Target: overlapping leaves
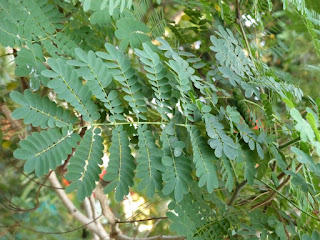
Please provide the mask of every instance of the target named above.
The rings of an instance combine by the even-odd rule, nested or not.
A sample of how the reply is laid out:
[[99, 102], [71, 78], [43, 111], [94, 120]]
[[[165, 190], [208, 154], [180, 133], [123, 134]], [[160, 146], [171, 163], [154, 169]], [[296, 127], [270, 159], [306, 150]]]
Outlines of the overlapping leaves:
[[141, 181], [138, 186], [139, 189], [147, 188], [147, 197], [152, 198], [156, 190], [161, 190], [162, 186], [161, 181], [162, 183], [161, 174], [164, 170], [164, 166], [162, 165], [161, 160], [163, 153], [155, 143], [155, 140], [150, 130], [148, 130], [146, 125], [144, 125], [138, 128], [139, 143], [138, 141], [139, 150], [139, 154], [137, 158], [137, 172], [136, 177], [142, 180]]
[[131, 154], [131, 150], [129, 146], [129, 141], [127, 133], [123, 130], [122, 126], [120, 126], [115, 128], [112, 132], [112, 142], [111, 146], [109, 150], [110, 154], [110, 158], [107, 169], [107, 172], [104, 176], [104, 180], [111, 182], [105, 187], [104, 191], [106, 194], [110, 192], [115, 189], [115, 197], [118, 202], [122, 201], [123, 197], [129, 193], [129, 187], [133, 186], [134, 171], [136, 167], [133, 157]]
[[76, 118], [72, 115], [70, 111], [66, 110], [61, 107], [57, 106], [54, 102], [50, 101], [48, 97], [41, 97], [38, 95], [33, 93], [29, 90], [25, 90], [23, 94], [19, 93], [15, 91], [10, 94], [11, 99], [17, 103], [21, 105], [21, 107], [15, 109], [13, 113], [12, 112], [12, 117], [16, 119], [23, 119], [25, 124], [31, 124], [35, 127], [39, 126], [44, 129], [50, 127], [48, 128], [59, 127], [66, 127], [76, 122]]
[[48, 63], [52, 70], [46, 70], [42, 71], [42, 75], [53, 79], [48, 82], [48, 87], [53, 89], [57, 93], [57, 97], [62, 100], [69, 102], [78, 112], [82, 114], [85, 121], [91, 121], [91, 122], [100, 118], [100, 115], [97, 107], [94, 103], [91, 98], [92, 94], [87, 85], [83, 85], [82, 81], [80, 80], [77, 72], [69, 65], [67, 65], [65, 61], [61, 59], [54, 59], [50, 58], [52, 59], [48, 59]]
[[70, 181], [74, 181], [67, 187], [66, 191], [70, 192], [77, 189], [77, 198], [81, 201], [83, 201], [85, 197], [89, 197], [96, 186], [95, 182], [99, 180], [99, 175], [101, 171], [100, 166], [98, 166], [102, 164], [103, 150], [104, 149], [102, 137], [99, 134], [101, 129], [97, 128], [94, 130], [91, 129], [87, 130], [80, 143], [76, 148], [74, 156], [70, 158], [70, 163], [67, 168], [68, 172], [65, 177]]
[[166, 196], [173, 192], [175, 200], [179, 202], [183, 199], [183, 195], [188, 192], [188, 183], [190, 180], [190, 175], [191, 171], [190, 160], [183, 154], [183, 150], [186, 146], [184, 142], [178, 140], [175, 135], [175, 131], [172, 125], [167, 125], [163, 131], [161, 136], [162, 148], [164, 155], [162, 159], [162, 163], [165, 167], [165, 171], [162, 176], [164, 183], [163, 192]]
[[87, 81], [87, 85], [92, 92], [94, 96], [104, 103], [104, 105], [110, 112], [110, 121], [119, 120], [125, 120], [121, 114], [124, 111], [121, 105], [121, 101], [118, 96], [118, 92], [115, 90], [108, 91], [106, 89], [112, 81], [112, 76], [111, 72], [107, 66], [100, 57], [99, 59], [94, 52], [90, 51], [87, 53], [79, 48], [78, 47], [75, 51], [78, 60], [70, 60], [66, 62], [73, 66], [80, 67], [76, 70], [80, 76]]
[[29, 173], [30, 172], [35, 171], [36, 175], [39, 177], [47, 173], [50, 169], [53, 170], [64, 162], [68, 156], [68, 155], [72, 153], [72, 148], [74, 148], [80, 140], [80, 136], [73, 132], [68, 131], [67, 128], [63, 128], [62, 131], [58, 128], [51, 128], [46, 131], [35, 132], [24, 140], [21, 140], [19, 144], [21, 147], [14, 151], [14, 156], [19, 159], [27, 161], [24, 166], [24, 170]]
[[146, 104], [143, 98], [144, 97], [141, 91], [142, 87], [138, 80], [138, 76], [136, 75], [135, 70], [131, 67], [131, 63], [129, 59], [125, 56], [123, 52], [117, 50], [114, 46], [109, 43], [105, 43], [105, 47], [108, 53], [102, 52], [97, 52], [98, 56], [108, 61], [107, 65], [113, 75], [113, 78], [123, 86], [122, 90], [127, 94], [123, 97], [129, 104], [133, 111], [137, 117], [145, 120], [146, 118], [142, 113], [147, 111]]

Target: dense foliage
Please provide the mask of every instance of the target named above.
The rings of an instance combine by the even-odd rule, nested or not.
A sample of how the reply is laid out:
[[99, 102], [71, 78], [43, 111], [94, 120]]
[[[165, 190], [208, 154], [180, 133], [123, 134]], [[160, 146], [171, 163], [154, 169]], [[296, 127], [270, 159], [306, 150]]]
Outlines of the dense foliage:
[[[295, 31], [308, 39], [306, 45], [316, 53], [304, 66], [313, 71], [318, 71], [316, 54], [320, 55], [319, 31], [320, 23], [320, 6], [313, 1], [295, 0], [272, 1], [268, 0], [242, 1], [176, 1], [84, 0], [80, 1], [42, 0], [0, 0], [0, 45], [11, 50], [15, 65], [15, 74], [22, 84], [13, 87], [16, 91], [3, 90], [4, 99], [12, 109], [12, 119], [24, 121], [28, 134], [13, 153], [14, 158], [24, 160], [24, 173], [34, 173], [39, 178], [56, 169], [70, 184], [66, 189], [66, 193], [74, 193], [80, 202], [91, 196], [99, 181], [104, 186], [104, 193], [119, 203], [133, 190], [148, 199], [159, 197], [163, 200], [170, 200], [167, 213], [171, 232], [189, 239], [318, 239], [319, 217], [320, 138], [319, 117], [320, 99], [305, 96], [289, 75], [296, 76], [295, 69], [278, 66], [277, 60], [289, 55], [290, 34]], [[102, 181], [99, 176], [105, 166], [106, 171]]]

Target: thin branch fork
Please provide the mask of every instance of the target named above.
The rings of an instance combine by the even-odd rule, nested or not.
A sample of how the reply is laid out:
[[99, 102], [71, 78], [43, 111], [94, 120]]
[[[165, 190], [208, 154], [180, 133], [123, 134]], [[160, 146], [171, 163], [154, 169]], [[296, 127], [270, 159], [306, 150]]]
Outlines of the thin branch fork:
[[64, 190], [58, 188], [61, 188], [61, 185], [54, 171], [53, 171], [49, 178], [48, 178], [51, 183], [54, 188], [55, 186], [55, 191], [71, 215], [78, 221], [85, 225], [85, 224], [89, 224], [85, 227], [87, 228], [91, 231], [96, 234], [103, 240], [109, 240], [110, 238], [105, 229], [95, 224], [95, 222], [91, 222], [93, 221], [87, 217], [77, 209], [73, 203], [69, 198], [65, 192]]
[[[270, 195], [265, 199], [259, 203], [256, 204], [252, 206], [253, 207], [249, 210], [252, 211], [257, 208], [264, 206], [268, 204], [273, 200], [277, 193], [276, 191], [272, 191]], [[279, 191], [285, 186], [288, 184], [291, 178], [291, 176], [287, 176], [287, 178], [275, 189], [278, 191]], [[301, 169], [303, 165], [300, 163], [297, 167], [296, 172], [297, 172]]]
[[[117, 225], [115, 216], [112, 212], [109, 206], [106, 195], [103, 192], [102, 186], [98, 185], [94, 191], [96, 197], [100, 203], [102, 209], [102, 213], [107, 219], [111, 225], [112, 232], [109, 235], [99, 221], [95, 219], [94, 221], [86, 216], [78, 209], [76, 207], [65, 192], [58, 179], [55, 172], [51, 171], [47, 178], [50, 182], [55, 191], [62, 202], [72, 216], [94, 234], [98, 235], [101, 240], [108, 240], [112, 239], [119, 240], [174, 240], [181, 240], [185, 237], [175, 236], [165, 236], [161, 235], [150, 237], [145, 238], [141, 238], [129, 237], [121, 233], [121, 232]], [[0, 105], [1, 110], [12, 125], [18, 128], [23, 128], [22, 124], [18, 121], [14, 120], [11, 116], [11, 112], [9, 108], [5, 105]], [[21, 140], [25, 137], [26, 133], [22, 135], [18, 135]]]

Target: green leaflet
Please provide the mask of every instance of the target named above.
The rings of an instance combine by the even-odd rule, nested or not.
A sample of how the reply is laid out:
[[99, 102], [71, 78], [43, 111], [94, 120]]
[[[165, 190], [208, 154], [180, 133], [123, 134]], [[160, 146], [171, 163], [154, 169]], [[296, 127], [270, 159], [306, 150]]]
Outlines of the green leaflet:
[[150, 199], [153, 197], [156, 189], [161, 191], [162, 183], [161, 174], [164, 170], [161, 160], [163, 153], [155, 143], [155, 140], [153, 136], [151, 131], [147, 129], [147, 125], [142, 125], [144, 126], [139, 126], [138, 131], [139, 140], [138, 144], [139, 148], [139, 154], [137, 160], [137, 170], [136, 177], [142, 180], [141, 181], [138, 186], [138, 189], [143, 189], [147, 186], [147, 195]]
[[[67, 55], [73, 57], [75, 56], [74, 51], [78, 46], [75, 41], [75, 40], [63, 32], [59, 32], [53, 37], [52, 37], [51, 41], [47, 40], [43, 41], [43, 44], [52, 57], [56, 58], [60, 55]], [[59, 55], [55, 54], [58, 53]]]
[[191, 88], [189, 84], [190, 82], [189, 80], [191, 76], [194, 72], [194, 69], [190, 68], [188, 62], [184, 60], [179, 56], [177, 55], [173, 55], [173, 60], [169, 60], [169, 62], [168, 64], [171, 69], [175, 71], [177, 75], [176, 78], [177, 81], [179, 85], [176, 86], [176, 87], [180, 92], [182, 97], [183, 96], [184, 97], [187, 92], [191, 90]]
[[[318, 155], [320, 155], [320, 142], [316, 140], [316, 135], [311, 125], [302, 117], [300, 113], [296, 108], [292, 108], [290, 111], [290, 114], [293, 119], [297, 122], [294, 127], [295, 127], [296, 130], [300, 132], [300, 137], [302, 141], [306, 142], [310, 142], [314, 148], [315, 148]], [[309, 116], [309, 120], [311, 120], [310, 118], [310, 114]], [[317, 131], [317, 127], [315, 130]]]
[[208, 142], [211, 148], [215, 150], [215, 155], [217, 158], [221, 158], [224, 153], [229, 159], [234, 160], [235, 160], [238, 154], [237, 150], [238, 146], [234, 142], [231, 137], [228, 136], [223, 129], [224, 129], [224, 126], [219, 122], [215, 116], [209, 114], [205, 116], [206, 131], [210, 139]]
[[305, 25], [311, 38], [318, 56], [320, 56], [320, 45], [318, 37], [319, 33], [318, 29], [320, 25], [320, 16], [318, 12], [312, 9], [307, 8], [306, 3], [305, 1], [301, 1], [293, 0], [286, 1], [282, 0], [283, 4], [283, 8], [286, 9], [290, 2], [294, 7], [295, 7], [301, 18], [302, 18]]
[[96, 186], [95, 182], [99, 180], [99, 175], [101, 172], [99, 165], [102, 165], [103, 149], [104, 149], [102, 137], [99, 134], [101, 129], [97, 128], [93, 131], [92, 129], [87, 130], [80, 143], [77, 147], [74, 156], [70, 159], [70, 163], [67, 168], [68, 172], [65, 176], [67, 180], [74, 181], [67, 187], [66, 192], [71, 192], [77, 189], [77, 198], [79, 201], [83, 201], [85, 197], [89, 197]]
[[129, 104], [136, 116], [146, 121], [146, 117], [142, 113], [147, 111], [146, 104], [143, 98], [144, 97], [141, 91], [142, 87], [138, 80], [137, 76], [134, 69], [131, 66], [130, 60], [126, 58], [123, 52], [117, 50], [112, 44], [106, 43], [105, 47], [108, 53], [102, 52], [97, 52], [97, 55], [102, 58], [109, 61], [107, 65], [113, 75], [113, 78], [123, 86], [122, 90], [128, 94], [123, 97]]
[[302, 98], [303, 94], [302, 90], [298, 87], [297, 87], [292, 84], [288, 83], [281, 79], [280, 80], [273, 77], [267, 77], [263, 76], [263, 77], [256, 78], [255, 77], [254, 82], [256, 85], [265, 87], [279, 94], [283, 99], [287, 98], [288, 94], [292, 94], [299, 102]]
[[264, 143], [265, 142], [265, 138], [266, 136], [264, 132], [261, 132], [259, 136], [256, 135], [254, 131], [250, 128], [246, 122], [242, 120], [241, 122], [240, 118], [241, 116], [238, 111], [228, 106], [227, 109], [227, 115], [228, 113], [230, 119], [236, 126], [241, 136], [245, 143], [247, 143], [251, 151], [253, 151], [256, 149], [259, 156], [262, 160], [264, 157], [264, 153], [262, 148], [260, 144]]
[[[46, 16], [41, 8], [43, 2], [48, 2], [42, 0], [38, 1], [38, 3], [33, 0], [14, 0], [10, 1], [1, 1], [0, 6], [3, 21], [0, 22], [1, 35], [4, 34], [8, 39], [7, 43], [13, 47], [12, 43], [17, 42], [22, 43], [26, 40], [31, 40], [35, 36], [40, 36], [45, 37], [47, 32], [51, 34], [55, 32], [54, 26], [47, 24], [49, 20]], [[19, 29], [19, 22], [24, 23], [25, 29]]]
[[184, 111], [184, 115], [186, 116], [190, 115], [188, 113], [187, 106], [186, 106], [188, 102], [187, 100], [188, 92], [192, 90], [190, 82], [191, 83], [190, 79], [192, 74], [194, 73], [194, 69], [190, 68], [188, 62], [184, 60], [179, 56], [177, 54], [173, 54], [173, 60], [169, 60], [168, 65], [175, 73], [175, 78], [177, 82], [175, 86], [175, 88], [179, 91], [180, 95], [181, 105]]
[[305, 164], [310, 171], [315, 173], [318, 176], [320, 176], [320, 164], [313, 161], [312, 157], [301, 150], [295, 147], [291, 147], [292, 152], [293, 152], [297, 155], [297, 159], [300, 163]]
[[[221, 233], [222, 228], [218, 229], [213, 229], [209, 227], [218, 221], [216, 217], [215, 212], [210, 209], [210, 205], [211, 201], [207, 202], [202, 196], [207, 196], [194, 183], [191, 188], [193, 193], [187, 193], [184, 197], [182, 201], [178, 202], [172, 201], [168, 206], [169, 212], [167, 212], [167, 216], [172, 222], [170, 225], [170, 230], [175, 232], [179, 235], [185, 236], [189, 239], [195, 240], [210, 239], [220, 239], [219, 236]], [[215, 236], [217, 238], [212, 238]]]
[[185, 207], [184, 203], [186, 203], [190, 202], [191, 198], [191, 194], [188, 193], [180, 203], [172, 202], [168, 205], [169, 210], [174, 210], [174, 212], [169, 211], [166, 213], [167, 217], [173, 222], [170, 225], [170, 230], [175, 232], [180, 235], [188, 237], [193, 237], [193, 235], [196, 230], [196, 225], [195, 227], [196, 222], [193, 221], [196, 215], [194, 215], [193, 207], [187, 210]]
[[[167, 41], [160, 37], [156, 38], [156, 40], [162, 44], [158, 47], [161, 50], [165, 51], [164, 55], [168, 58], [173, 58], [173, 56], [183, 56], [187, 57], [186, 61], [191, 64], [193, 64], [193, 68], [196, 69], [202, 68], [202, 67], [206, 65], [204, 62], [202, 62], [201, 58], [196, 57], [195, 55], [189, 52], [186, 52], [178, 50], [175, 51], [170, 45]], [[192, 76], [191, 79], [192, 81], [202, 79], [200, 78], [192, 79], [197, 76]], [[196, 88], [201, 89], [201, 87], [195, 85]]]
[[54, 102], [50, 101], [48, 97], [41, 97], [38, 95], [33, 93], [29, 90], [25, 90], [23, 94], [15, 91], [10, 93], [10, 98], [23, 107], [16, 108], [13, 112], [11, 116], [15, 119], [23, 119], [25, 124], [31, 124], [35, 127], [39, 126], [44, 129], [50, 127], [48, 128], [59, 127], [68, 127], [76, 122], [76, 118], [72, 115], [70, 111], [57, 106]]
[[31, 135], [28, 136], [25, 140], [21, 140], [19, 144], [21, 147], [14, 151], [14, 157], [23, 160], [27, 160], [24, 166], [24, 170], [28, 173], [35, 170], [35, 174], [39, 177], [47, 173], [50, 169], [54, 170], [57, 166], [61, 165], [68, 155], [72, 153], [72, 148], [75, 148], [77, 144], [80, 140], [80, 136], [77, 133], [69, 132], [66, 127], [61, 130], [57, 128], [51, 128], [47, 130], [39, 132], [35, 132]]
[[117, 8], [119, 8], [121, 13], [123, 12], [125, 8], [130, 9], [132, 5], [132, 0], [116, 0], [118, 1], [112, 0], [102, 0], [98, 1], [88, 0], [80, 0], [80, 2], [83, 2], [83, 10], [86, 12], [90, 10], [95, 10], [95, 5], [98, 5], [101, 10], [108, 8], [109, 10], [109, 14], [112, 16], [114, 12]]
[[310, 109], [307, 114], [306, 117], [306, 118], [311, 126], [315, 134], [316, 138], [316, 139], [319, 143], [320, 139], [320, 133], [318, 129], [318, 120], [317, 122], [318, 116]]
[[111, 112], [110, 121], [121, 120], [125, 120], [121, 113], [123, 112], [123, 108], [121, 106], [121, 102], [118, 96], [118, 92], [114, 90], [108, 92], [106, 89], [112, 81], [112, 77], [111, 73], [104, 62], [100, 59], [102, 58], [97, 58], [93, 51], [85, 52], [82, 49], [78, 48], [75, 51], [78, 60], [70, 60], [66, 62], [73, 66], [79, 67], [77, 70], [79, 75], [83, 77], [87, 82], [86, 84], [92, 92], [99, 100], [103, 102], [105, 107]]
[[48, 87], [53, 89], [58, 95], [58, 99], [64, 100], [68, 102], [82, 115], [84, 120], [93, 122], [94, 120], [98, 120], [100, 117], [97, 106], [94, 103], [91, 98], [92, 94], [87, 85], [83, 85], [81, 81], [78, 76], [77, 72], [69, 65], [67, 65], [65, 61], [61, 59], [52, 59], [48, 59], [48, 63], [52, 70], [48, 70], [42, 71], [42, 75], [53, 79], [48, 82]]
[[320, 235], [315, 229], [312, 233], [311, 238], [309, 235], [305, 234], [302, 236], [302, 240], [316, 240], [320, 239]]
[[48, 78], [41, 76], [41, 71], [47, 69], [43, 63], [44, 59], [42, 49], [40, 45], [38, 44], [28, 44], [28, 50], [27, 48], [23, 48], [17, 53], [17, 57], [15, 58], [15, 62], [17, 65], [15, 72], [16, 75], [21, 77], [28, 76], [30, 77], [30, 82], [29, 84], [31, 89], [36, 90], [40, 87], [40, 82], [46, 86], [48, 82]]
[[163, 9], [159, 9], [161, 10], [156, 10], [152, 12], [152, 13], [148, 19], [148, 25], [150, 29], [150, 32], [154, 38], [159, 37], [164, 35], [166, 24], [166, 19], [165, 21], [164, 16]]
[[124, 199], [122, 198], [129, 193], [129, 187], [133, 186], [134, 171], [136, 167], [133, 157], [131, 154], [131, 150], [129, 146], [129, 141], [127, 133], [123, 130], [122, 126], [117, 126], [112, 132], [112, 141], [111, 146], [109, 151], [110, 153], [109, 161], [107, 169], [107, 173], [103, 176], [105, 181], [110, 181], [110, 183], [105, 187], [104, 192], [107, 194], [115, 189], [115, 197], [116, 201], [120, 202]]
[[167, 125], [163, 131], [160, 138], [163, 145], [162, 148], [164, 155], [162, 159], [162, 163], [165, 167], [165, 171], [162, 176], [164, 183], [163, 194], [168, 195], [173, 192], [175, 200], [179, 202], [183, 199], [183, 195], [188, 192], [188, 184], [191, 178], [191, 173], [190, 160], [186, 157], [182, 155], [182, 150], [186, 146], [184, 142], [180, 141], [174, 136], [175, 134], [174, 130], [171, 125]]
[[[221, 159], [220, 164], [222, 175], [223, 180], [227, 181], [226, 182], [225, 185], [229, 191], [230, 192], [232, 191], [234, 184], [234, 180], [235, 176], [232, 164], [232, 160], [226, 157], [226, 155], [222, 155]], [[238, 155], [238, 152], [237, 153]]]
[[[169, 67], [174, 70], [177, 75], [176, 74], [176, 79], [179, 85], [175, 87], [180, 91], [180, 94], [184, 95], [187, 91], [192, 90], [192, 84], [203, 93], [205, 93], [204, 89], [206, 83], [201, 78], [196, 75], [195, 74], [195, 66], [193, 69], [188, 62], [190, 59], [185, 60], [180, 56], [178, 54], [174, 53], [173, 55], [172, 53], [172, 60], [169, 60]], [[189, 57], [189, 53], [184, 53], [188, 55]], [[193, 54], [190, 55], [193, 56]], [[192, 59], [191, 62], [192, 64]]]
[[256, 171], [255, 167], [256, 163], [250, 151], [251, 150], [243, 149], [240, 146], [238, 149], [238, 156], [236, 162], [243, 162], [244, 164], [244, 180], [245, 178], [248, 182], [248, 184], [253, 185], [254, 181], [254, 176], [255, 178]]
[[[278, 93], [280, 96], [285, 97], [287, 92], [288, 92], [295, 96], [299, 101], [303, 95], [302, 90], [299, 88], [280, 80], [280, 81], [271, 76], [259, 75], [259, 72], [250, 58], [245, 55], [239, 43], [235, 38], [231, 30], [225, 29], [220, 25], [217, 32], [215, 33], [220, 37], [218, 38], [213, 35], [210, 38], [213, 45], [209, 48], [216, 53], [215, 57], [221, 66], [217, 67], [224, 77], [234, 86], [240, 85], [245, 92], [245, 97], [251, 97], [254, 93], [258, 98], [260, 94], [255, 86], [265, 87]], [[247, 77], [250, 81], [250, 84], [244, 81]]]
[[[165, 63], [172, 69], [171, 74], [175, 80], [171, 84], [179, 91], [180, 95], [181, 106], [183, 110], [185, 116], [192, 122], [197, 121], [197, 117], [195, 117], [197, 109], [195, 106], [188, 101], [189, 96], [193, 94], [193, 86], [198, 89], [205, 95], [207, 95], [208, 87], [207, 83], [201, 78], [195, 74], [195, 69], [200, 68], [197, 64], [203, 65], [200, 58], [196, 58], [194, 54], [186, 52], [181, 51], [175, 52], [167, 42], [161, 38], [156, 38], [162, 45], [157, 48], [165, 51], [164, 55], [171, 60]], [[183, 56], [189, 57], [185, 60], [181, 57]], [[189, 66], [193, 63], [193, 67]]]
[[216, 159], [212, 150], [208, 146], [205, 139], [200, 135], [200, 131], [196, 129], [196, 127], [193, 128], [189, 127], [188, 131], [189, 131], [192, 144], [193, 154], [193, 161], [196, 167], [196, 174], [199, 179], [199, 184], [198, 182], [199, 187], [204, 187], [202, 186], [207, 185], [207, 192], [212, 193], [214, 188], [217, 188], [219, 185], [217, 174], [216, 164], [214, 162]]
[[263, 103], [264, 111], [264, 112], [268, 121], [267, 122], [267, 123], [271, 123], [274, 122], [274, 117], [272, 116], [273, 114], [273, 107], [271, 103], [268, 98], [268, 95], [266, 94], [261, 94], [261, 99]]
[[[0, 30], [0, 43], [4, 46], [9, 46], [14, 47], [15, 43], [19, 46], [26, 43], [30, 44], [32, 40], [40, 40], [43, 45], [52, 57], [57, 57], [57, 54], [66, 54], [72, 57], [74, 50], [77, 46], [74, 41], [62, 32], [56, 33], [56, 29], [61, 29], [62, 27], [61, 23], [63, 18], [62, 15], [57, 8], [46, 0], [11, 0], [9, 1], [1, 1], [0, 6], [1, 17]], [[34, 52], [30, 47], [28, 48], [33, 52]], [[22, 24], [24, 28], [20, 28]]]
[[152, 51], [151, 47], [147, 44], [143, 42], [143, 51], [135, 48], [135, 55], [139, 56], [140, 60], [144, 65], [144, 69], [147, 71], [146, 75], [152, 87], [151, 87], [155, 95], [156, 99], [157, 106], [157, 110], [161, 115], [162, 118], [168, 121], [169, 119], [166, 114], [171, 112], [170, 105], [166, 100], [170, 99], [171, 93], [171, 87], [169, 83], [167, 77], [166, 79], [167, 72], [160, 60], [159, 56], [156, 52]]
[[21, 42], [22, 41], [18, 36], [18, 27], [13, 23], [6, 19], [2, 19], [0, 27], [0, 43], [4, 46], [15, 47], [15, 45], [21, 45], [20, 41]]
[[243, 77], [247, 75], [251, 76], [253, 74], [251, 70], [255, 70], [255, 67], [251, 60], [247, 57], [245, 55], [237, 40], [235, 38], [230, 28], [225, 30], [221, 25], [217, 28], [220, 30], [215, 33], [220, 37], [219, 39], [212, 35], [210, 39], [213, 45], [209, 48], [216, 53], [216, 58], [222, 66], [225, 66], [237, 74], [238, 76]]
[[115, 32], [115, 36], [120, 40], [121, 40], [119, 47], [123, 50], [127, 48], [129, 44], [132, 49], [140, 47], [142, 43], [147, 42], [151, 40], [149, 36], [146, 34], [149, 32], [149, 28], [142, 22], [131, 18], [125, 19], [127, 18], [122, 18], [124, 19], [121, 19], [116, 22], [117, 28]]
[[102, 10], [99, 10], [93, 13], [90, 18], [90, 23], [94, 25], [96, 24], [100, 26], [106, 26], [106, 25], [111, 23], [112, 22], [112, 18], [111, 17], [106, 9]]
[[211, 50], [216, 53], [215, 57], [217, 61], [220, 65], [218, 68], [224, 78], [228, 79], [229, 82], [234, 86], [240, 85], [245, 91], [245, 97], [251, 97], [253, 93], [257, 96], [259, 96], [259, 91], [251, 84], [246, 83], [243, 79], [255, 76], [253, 73], [257, 72], [256, 68], [250, 58], [246, 57], [241, 47], [231, 31], [232, 30], [227, 29], [225, 30], [222, 26], [218, 26], [219, 31], [216, 31], [216, 34], [221, 38], [218, 38], [213, 35], [209, 38], [214, 46], [210, 46]]

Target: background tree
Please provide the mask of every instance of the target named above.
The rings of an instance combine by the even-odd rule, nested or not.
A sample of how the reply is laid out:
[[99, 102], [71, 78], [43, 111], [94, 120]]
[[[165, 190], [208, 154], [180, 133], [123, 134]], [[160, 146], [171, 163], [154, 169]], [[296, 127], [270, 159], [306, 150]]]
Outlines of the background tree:
[[8, 239], [76, 239], [80, 238], [111, 239], [318, 239], [319, 215], [319, 169], [318, 157], [320, 153], [319, 108], [320, 101], [317, 97], [319, 44], [320, 2], [288, 0], [216, 1], [83, 0], [79, 1], [43, 0], [0, 0], [1, 86], [1, 217], [1, 238]]

